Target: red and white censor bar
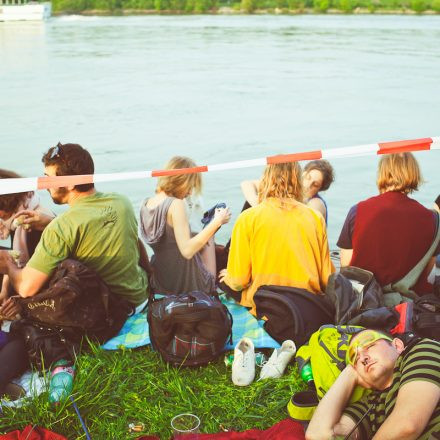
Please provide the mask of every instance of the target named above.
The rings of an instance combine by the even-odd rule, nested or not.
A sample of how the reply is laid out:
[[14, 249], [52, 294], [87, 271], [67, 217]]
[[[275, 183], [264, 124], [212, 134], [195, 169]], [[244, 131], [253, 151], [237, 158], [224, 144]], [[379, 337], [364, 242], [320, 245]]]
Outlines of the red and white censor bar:
[[424, 138], [362, 145], [338, 148], [315, 150], [303, 152], [271, 156], [263, 158], [244, 160], [190, 168], [167, 170], [157, 170], [87, 175], [65, 176], [51, 176], [28, 178], [20, 178], [0, 179], [0, 195], [77, 185], [81, 184], [128, 180], [141, 179], [164, 176], [219, 171], [237, 169], [260, 166], [264, 166], [268, 164], [283, 163], [298, 161], [306, 161], [320, 159], [328, 159], [374, 155], [431, 150], [440, 150], [440, 136], [438, 137]]

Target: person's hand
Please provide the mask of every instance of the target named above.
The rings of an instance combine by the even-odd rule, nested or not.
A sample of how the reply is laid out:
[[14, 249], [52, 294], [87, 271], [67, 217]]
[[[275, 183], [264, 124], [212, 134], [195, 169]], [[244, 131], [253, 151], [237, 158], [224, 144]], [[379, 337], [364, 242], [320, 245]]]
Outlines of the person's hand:
[[229, 208], [216, 208], [214, 216], [214, 220], [219, 222], [220, 226], [221, 225], [228, 223], [231, 217], [231, 212]]
[[356, 369], [356, 368], [349, 364], [350, 365], [347, 365], [343, 372], [345, 374], [351, 377], [355, 384], [356, 387], [358, 385], [364, 388], [369, 389], [371, 388], [371, 385], [363, 380], [363, 379]]
[[220, 282], [224, 282], [224, 281], [227, 276], [227, 270], [226, 268], [221, 270], [220, 269], [218, 277]]
[[16, 302], [13, 298], [8, 298], [5, 302], [0, 308], [0, 315], [2, 319], [11, 320], [17, 319], [17, 318], [21, 311], [21, 307]]
[[51, 222], [54, 217], [51, 215], [46, 214], [40, 211], [30, 210], [23, 210], [18, 212], [14, 215], [14, 219], [19, 219], [21, 224], [25, 230], [29, 231], [34, 230], [41, 231]]

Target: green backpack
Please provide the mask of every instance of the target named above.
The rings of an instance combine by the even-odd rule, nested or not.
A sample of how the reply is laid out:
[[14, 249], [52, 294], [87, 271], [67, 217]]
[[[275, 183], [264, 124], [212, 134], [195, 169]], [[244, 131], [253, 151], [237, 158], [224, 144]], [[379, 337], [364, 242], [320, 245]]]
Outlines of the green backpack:
[[[346, 366], [345, 361], [346, 353], [352, 336], [365, 328], [365, 327], [344, 325], [322, 325], [320, 329], [313, 333], [308, 342], [299, 348], [296, 355], [299, 372], [309, 361], [312, 369], [314, 384], [316, 388], [316, 395], [313, 390], [314, 399], [310, 396], [311, 390], [299, 392], [294, 395], [289, 403], [288, 408], [289, 413], [292, 418], [302, 421], [310, 419], [318, 402], [329, 389], [339, 375]], [[356, 387], [349, 402], [357, 402], [363, 395], [366, 390], [360, 387]]]

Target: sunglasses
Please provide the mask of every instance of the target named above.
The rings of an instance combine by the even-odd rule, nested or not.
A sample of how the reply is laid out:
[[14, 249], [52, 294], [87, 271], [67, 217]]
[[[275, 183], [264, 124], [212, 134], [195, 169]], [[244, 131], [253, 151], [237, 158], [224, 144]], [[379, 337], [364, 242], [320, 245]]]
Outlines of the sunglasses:
[[57, 157], [61, 158], [61, 156], [62, 150], [60, 149], [62, 146], [62, 145], [59, 141], [58, 144], [54, 147], [52, 147], [52, 149], [51, 153], [49, 157], [49, 160], [51, 160]]
[[361, 350], [371, 345], [377, 341], [383, 339], [383, 340], [392, 341], [391, 338], [383, 334], [373, 330], [364, 331], [364, 332], [355, 338], [354, 342], [350, 344], [346, 354], [346, 363], [354, 366], [357, 360], [359, 354]]

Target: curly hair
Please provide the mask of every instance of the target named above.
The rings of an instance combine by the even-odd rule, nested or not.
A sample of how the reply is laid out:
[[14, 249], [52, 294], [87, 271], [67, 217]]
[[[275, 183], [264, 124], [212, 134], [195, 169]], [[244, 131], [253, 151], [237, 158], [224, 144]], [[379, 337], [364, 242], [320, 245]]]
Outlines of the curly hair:
[[314, 160], [307, 163], [304, 168], [304, 172], [308, 172], [314, 170], [320, 171], [322, 173], [323, 179], [321, 187], [318, 191], [324, 191], [328, 189], [335, 179], [334, 170], [331, 164], [327, 160], [323, 159]]
[[381, 194], [388, 191], [400, 191], [407, 194], [417, 190], [423, 181], [422, 175], [416, 158], [410, 152], [405, 152], [403, 153], [389, 154], [382, 156], [379, 162], [377, 176], [377, 186]]
[[[8, 213], [12, 214], [16, 211], [20, 204], [24, 202], [27, 198], [31, 197], [34, 193], [33, 191], [29, 192], [26, 192], [0, 195], [0, 209]], [[0, 169], [0, 179], [17, 178], [21, 178], [22, 176], [12, 171]]]
[[[200, 173], [193, 173], [189, 174], [181, 174], [164, 176], [158, 177], [157, 191], [163, 191], [168, 195], [178, 198], [184, 198], [189, 192], [194, 191], [195, 194], [200, 194], [202, 189], [202, 179]], [[176, 156], [171, 158], [164, 168], [168, 170], [173, 170], [185, 168], [192, 168], [197, 166], [193, 160], [187, 157], [181, 156]]]
[[[89, 152], [78, 144], [73, 144], [69, 143], [65, 144], [58, 143], [56, 146], [52, 147], [43, 155], [42, 160], [45, 167], [56, 165], [56, 175], [59, 176], [84, 175], [89, 175], [94, 173], [94, 162]], [[74, 189], [80, 192], [85, 192], [94, 188], [94, 184], [92, 183], [74, 185]]]
[[270, 197], [273, 197], [279, 199], [293, 199], [300, 202], [303, 202], [303, 189], [301, 175], [301, 168], [298, 162], [291, 162], [287, 163], [270, 164], [265, 169], [259, 185], [258, 195], [259, 203]]

